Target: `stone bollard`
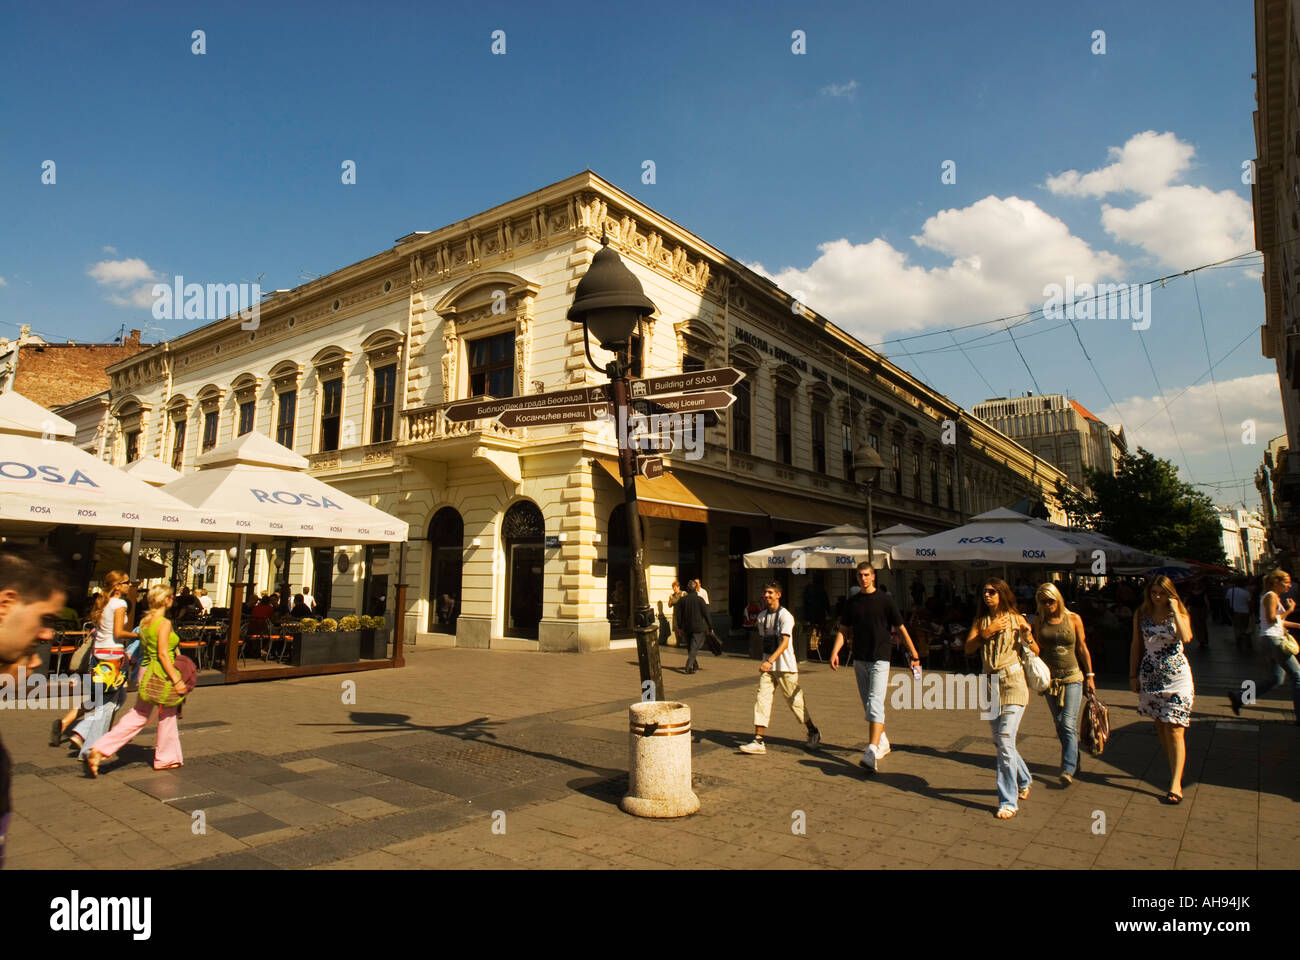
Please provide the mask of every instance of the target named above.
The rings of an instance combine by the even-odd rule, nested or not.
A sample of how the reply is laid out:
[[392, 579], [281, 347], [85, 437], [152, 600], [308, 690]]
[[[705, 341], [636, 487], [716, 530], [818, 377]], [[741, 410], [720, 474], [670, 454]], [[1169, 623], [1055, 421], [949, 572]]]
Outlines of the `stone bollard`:
[[632, 704], [629, 709], [629, 790], [620, 805], [624, 811], [637, 816], [655, 818], [672, 818], [690, 815], [698, 811], [700, 803], [692, 788], [690, 708], [681, 702], [647, 701]]

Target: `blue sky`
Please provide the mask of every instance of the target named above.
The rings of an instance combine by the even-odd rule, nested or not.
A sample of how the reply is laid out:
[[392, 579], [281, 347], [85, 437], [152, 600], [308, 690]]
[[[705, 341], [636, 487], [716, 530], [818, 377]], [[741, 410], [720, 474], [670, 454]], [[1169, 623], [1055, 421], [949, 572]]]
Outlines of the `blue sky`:
[[[263, 288], [288, 287], [376, 253], [407, 232], [444, 225], [589, 167], [740, 261], [761, 269], [824, 314], [968, 408], [991, 395], [1064, 391], [1178, 465], [1219, 502], [1258, 501], [1250, 478], [1269, 438], [1283, 432], [1272, 365], [1258, 354], [1263, 305], [1257, 257], [1156, 286], [1145, 342], [1173, 417], [1171, 427], [1136, 331], [1116, 317], [1077, 321], [1099, 376], [1089, 368], [1069, 323], [1042, 319], [1015, 329], [1023, 364], [1004, 333], [956, 349], [949, 334], [905, 338], [1041, 308], [1047, 283], [1144, 281], [1251, 251], [1254, 243], [1242, 163], [1253, 158], [1254, 24], [1249, 6], [1202, 3], [1085, 4], [477, 4], [473, 10], [423, 3], [309, 4], [79, 3], [0, 10], [0, 130], [0, 335], [15, 335], [20, 322], [49, 337], [107, 340], [120, 328], [157, 324], [139, 300], [141, 285], [180, 274], [205, 283], [263, 279]], [[342, 161], [356, 161], [357, 184], [340, 184]], [[506, 55], [491, 54], [493, 30], [506, 31]], [[192, 30], [205, 30], [206, 54], [191, 54]], [[40, 183], [44, 160], [56, 161], [56, 184]], [[1241, 443], [1244, 420], [1254, 421], [1257, 444]], [[793, 53], [793, 30], [805, 31], [806, 54]], [[655, 183], [642, 183], [643, 161], [655, 162]], [[1094, 53], [1093, 31], [1105, 31], [1105, 54]], [[184, 322], [165, 321], [166, 336], [183, 333]], [[988, 325], [956, 334], [959, 340], [996, 329]], [[956, 183], [940, 179], [948, 160]]]

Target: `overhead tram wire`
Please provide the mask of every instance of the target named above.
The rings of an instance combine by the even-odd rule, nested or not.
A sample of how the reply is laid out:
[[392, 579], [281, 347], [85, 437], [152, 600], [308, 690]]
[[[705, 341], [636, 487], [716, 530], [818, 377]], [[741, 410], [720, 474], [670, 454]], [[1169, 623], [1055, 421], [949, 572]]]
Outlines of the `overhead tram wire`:
[[1230, 470], [1233, 476], [1237, 477], [1237, 472], [1233, 461], [1220, 399], [1217, 388], [1217, 381], [1213, 373], [1213, 361], [1209, 347], [1207, 330], [1200, 297], [1198, 284], [1194, 274], [1192, 278], [1195, 296], [1208, 365], [1210, 363], [1209, 373], [1221, 426], [1223, 440]]
[[1011, 332], [1009, 324], [1006, 328], [1006, 332], [1031, 379], [1037, 392], [1040, 396], [1043, 392], [1036, 379], [1019, 346]]
[[994, 396], [996, 392], [978, 367], [966, 352], [961, 343], [956, 339], [955, 335], [950, 333], [950, 336], [954, 344], [962, 354], [989, 391], [989, 396]]
[[1161, 400], [1163, 404], [1162, 409], [1135, 427], [1131, 428], [1131, 432], [1136, 432], [1157, 417], [1189, 390], [1200, 383], [1209, 376], [1213, 369], [1224, 362], [1247, 342], [1258, 336], [1258, 330], [1252, 329], [1235, 345], [1217, 361], [1213, 363], [1209, 369], [1190, 384], [1166, 401]]
[[[1167, 402], [1166, 401], [1164, 408], [1169, 420], [1170, 426], [1186, 468], [1189, 481], [1195, 483], [1194, 477], [1187, 457]], [[1140, 329], [1138, 332], [1141, 345], [1156, 386], [1163, 401], [1164, 392], [1146, 346], [1143, 333]]]

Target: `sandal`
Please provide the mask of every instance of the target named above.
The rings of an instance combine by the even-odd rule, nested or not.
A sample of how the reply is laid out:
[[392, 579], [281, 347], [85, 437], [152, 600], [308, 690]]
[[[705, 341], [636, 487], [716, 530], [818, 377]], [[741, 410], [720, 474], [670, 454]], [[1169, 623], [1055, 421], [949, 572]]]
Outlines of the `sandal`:
[[1018, 792], [1018, 799], [1023, 800], [1029, 798], [1031, 786], [1028, 785]]
[[153, 769], [160, 771], [173, 769], [182, 767], [184, 762], [176, 762], [169, 764], [160, 766], [158, 765], [154, 765]]
[[106, 758], [98, 751], [92, 748], [86, 760], [87, 767], [92, 777], [97, 778], [99, 774], [99, 769], [100, 763]]
[[1168, 805], [1177, 805], [1181, 803], [1183, 799], [1182, 794], [1176, 794], [1170, 791], [1164, 797], [1160, 798], [1160, 803]]
[[998, 809], [995, 815], [998, 818], [1003, 820], [1012, 818], [1017, 814], [1017, 809], [1004, 806]]

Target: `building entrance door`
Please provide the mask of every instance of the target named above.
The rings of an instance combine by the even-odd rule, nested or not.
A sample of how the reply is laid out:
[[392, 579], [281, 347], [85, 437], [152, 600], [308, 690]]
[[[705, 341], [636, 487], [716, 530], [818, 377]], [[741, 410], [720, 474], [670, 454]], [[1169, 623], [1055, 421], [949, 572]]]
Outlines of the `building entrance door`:
[[503, 544], [506, 554], [506, 586], [505, 635], [537, 640], [539, 623], [542, 615], [544, 559], [544, 530], [542, 514], [536, 505], [528, 501], [520, 501], [511, 506], [503, 519]]

